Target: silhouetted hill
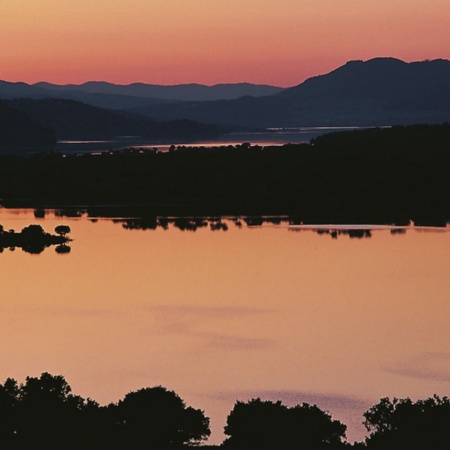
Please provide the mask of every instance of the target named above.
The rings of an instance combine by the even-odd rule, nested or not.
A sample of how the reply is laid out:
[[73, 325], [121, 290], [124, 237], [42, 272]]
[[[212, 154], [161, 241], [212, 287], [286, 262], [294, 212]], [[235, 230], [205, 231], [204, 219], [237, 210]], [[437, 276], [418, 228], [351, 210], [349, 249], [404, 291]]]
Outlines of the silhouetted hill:
[[28, 117], [27, 115], [12, 108], [2, 101], [0, 101], [0, 153], [6, 153], [29, 152], [39, 151], [45, 149], [50, 149], [55, 146], [56, 142], [53, 130], [43, 127]]
[[36, 83], [31, 85], [22, 82], [16, 83], [0, 81], [0, 98], [4, 99], [27, 98], [37, 99], [56, 98], [76, 100], [94, 106], [118, 110], [149, 105], [170, 103], [191, 100], [201, 101], [223, 99], [235, 99], [246, 95], [259, 96], [275, 94], [283, 90], [279, 87], [246, 83], [224, 84], [209, 86], [197, 84], [159, 85], [140, 83], [135, 83], [127, 85], [119, 85], [106, 82], [97, 82], [93, 81], [78, 85], [73, 84], [65, 85], [58, 85], [45, 82]]
[[121, 95], [145, 98], [185, 101], [203, 101], [223, 99], [233, 99], [248, 95], [255, 96], [271, 95], [279, 92], [284, 89], [273, 86], [252, 84], [248, 83], [220, 84], [209, 86], [193, 83], [189, 84], [169, 85], [160, 85], [140, 83], [135, 83], [127, 85], [120, 85], [104, 82], [96, 82], [92, 81], [79, 85], [57, 85], [46, 83], [36, 83], [34, 86], [60, 92], [77, 91], [88, 93]]
[[14, 83], [0, 80], [0, 99], [7, 99], [25, 97], [31, 97], [47, 96], [48, 92], [44, 89], [29, 85], [25, 83], [21, 82]]
[[120, 136], [137, 136], [151, 139], [203, 138], [209, 138], [216, 137], [220, 131], [217, 126], [202, 124], [187, 120], [180, 120], [164, 122], [154, 120], [131, 113], [107, 110], [71, 100], [57, 99], [50, 98], [37, 100], [23, 98], [4, 101], [12, 107], [24, 113], [38, 123], [54, 130], [58, 140], [69, 139], [105, 139]]
[[366, 61], [352, 61], [327, 74], [311, 78], [299, 85], [282, 91], [276, 94], [257, 98], [247, 97], [227, 101], [195, 102], [149, 106], [134, 109], [135, 111], [150, 117], [164, 119], [186, 118], [202, 121], [206, 119], [214, 123], [235, 124], [256, 127], [342, 126], [365, 126], [404, 125], [418, 123], [440, 123], [450, 118], [450, 61], [441, 59], [430, 61], [408, 63], [392, 58], [376, 58]]
[[54, 98], [67, 99], [78, 101], [94, 106], [110, 109], [124, 109], [160, 103], [165, 103], [169, 101], [163, 98], [156, 98], [119, 94], [113, 92], [109, 93], [97, 92], [92, 90], [78, 89], [76, 85], [60, 86], [43, 82], [33, 85], [29, 85], [25, 83], [12, 83], [4, 81], [0, 81], [0, 98], [5, 99], [27, 98], [36, 99]]

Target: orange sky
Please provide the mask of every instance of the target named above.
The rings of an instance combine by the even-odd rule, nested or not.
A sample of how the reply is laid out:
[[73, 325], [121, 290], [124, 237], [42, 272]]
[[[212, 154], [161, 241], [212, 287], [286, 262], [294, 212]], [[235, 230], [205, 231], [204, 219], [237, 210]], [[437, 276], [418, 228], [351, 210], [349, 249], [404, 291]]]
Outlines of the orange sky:
[[139, 82], [162, 84], [198, 83], [209, 84], [240, 82], [265, 83], [286, 87], [298, 84], [308, 77], [328, 72], [352, 59], [368, 59], [379, 56], [392, 56], [407, 61], [441, 58], [450, 59], [450, 2], [446, 0], [375, 0], [281, 0], [275, 1], [261, 0], [74, 0], [2, 0], [0, 6], [0, 80], [32, 82], [47, 81], [60, 84], [80, 83], [90, 80], [102, 80], [120, 84]]

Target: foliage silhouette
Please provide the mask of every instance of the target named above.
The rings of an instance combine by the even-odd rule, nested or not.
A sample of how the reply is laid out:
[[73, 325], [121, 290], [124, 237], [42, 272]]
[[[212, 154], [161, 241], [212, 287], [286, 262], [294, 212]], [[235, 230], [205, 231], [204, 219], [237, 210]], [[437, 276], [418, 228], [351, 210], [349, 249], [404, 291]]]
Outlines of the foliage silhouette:
[[60, 247], [64, 246], [64, 250], [59, 249], [58, 253], [66, 252], [70, 251], [70, 247], [66, 245], [70, 240], [66, 235], [67, 233], [67, 228], [70, 232], [70, 228], [66, 226], [60, 226], [66, 233], [62, 233], [58, 236], [45, 232], [41, 226], [36, 224], [32, 224], [26, 227], [25, 227], [18, 233], [13, 230], [5, 231], [3, 226], [0, 225], [0, 251], [8, 247], [11, 249], [18, 247], [22, 248], [23, 251], [33, 254], [39, 254], [47, 247], [51, 245], [57, 245]]
[[37, 445], [49, 448], [59, 448], [63, 442], [81, 443], [86, 437], [83, 433], [86, 429], [83, 425], [84, 417], [83, 413], [97, 404], [91, 400], [83, 400], [80, 396], [72, 395], [70, 387], [62, 376], [54, 376], [48, 373], [42, 373], [39, 378], [27, 377], [25, 383], [19, 384], [15, 380], [8, 378], [0, 389], [0, 416], [2, 420], [1, 435], [7, 448], [24, 448]]
[[317, 449], [338, 449], [344, 446], [346, 426], [319, 409], [316, 405], [312, 406], [306, 403], [289, 408], [280, 402], [263, 401], [257, 397], [246, 403], [237, 401], [227, 419], [227, 424], [224, 429], [225, 434], [229, 436], [224, 443], [225, 448], [238, 449], [279, 448], [288, 450], [300, 448]]
[[366, 440], [366, 447], [371, 450], [392, 450], [402, 448], [415, 448], [441, 450], [450, 448], [450, 402], [448, 398], [435, 395], [430, 398], [413, 402], [410, 398], [398, 399], [382, 398], [379, 403], [370, 408], [364, 415], [366, 429], [371, 433]]
[[[70, 446], [78, 446], [86, 449], [111, 448], [147, 448], [160, 450], [190, 448], [200, 446], [210, 434], [209, 420], [201, 410], [190, 407], [174, 392], [161, 386], [149, 387], [130, 392], [117, 402], [102, 406], [90, 398], [86, 399], [72, 393], [71, 388], [63, 376], [44, 372], [38, 377], [26, 377], [24, 384], [8, 377], [0, 387], [0, 448], [21, 450], [32, 447], [54, 449]], [[216, 448], [253, 450], [267, 448], [320, 450], [350, 448], [354, 450], [397, 450], [401, 448], [414, 448], [442, 450], [450, 447], [450, 402], [448, 398], [435, 395], [424, 400], [394, 399], [385, 398], [364, 413], [365, 425], [370, 434], [364, 442], [347, 443], [345, 439], [346, 426], [316, 406], [305, 403], [291, 407], [284, 406], [280, 401], [263, 401], [259, 397], [246, 402], [237, 401], [228, 416], [224, 430], [227, 437], [221, 445], [201, 445], [206, 449]]]
[[129, 445], [138, 447], [143, 443], [151, 448], [163, 449], [180, 447], [184, 444], [197, 444], [206, 439], [210, 435], [209, 424], [209, 419], [205, 417], [202, 411], [186, 406], [184, 402], [176, 393], [161, 386], [150, 388], [144, 388], [127, 394], [124, 399], [119, 401], [116, 407], [116, 417], [122, 428], [121, 437]]
[[[56, 153], [45, 153], [27, 156], [0, 156], [0, 196], [3, 206], [64, 207], [83, 204], [93, 209], [97, 205], [142, 206], [147, 216], [186, 217], [242, 216], [293, 216], [303, 224], [320, 223], [352, 224], [360, 223], [408, 225], [412, 221], [417, 225], [445, 226], [450, 219], [450, 153], [447, 148], [450, 137], [450, 124], [440, 125], [417, 125], [405, 127], [379, 128], [327, 134], [318, 137], [309, 144], [289, 144], [282, 146], [227, 146], [215, 148], [193, 147], [177, 147], [171, 152], [137, 151], [130, 149], [97, 155], [64, 155]], [[198, 224], [185, 224], [194, 229]]]

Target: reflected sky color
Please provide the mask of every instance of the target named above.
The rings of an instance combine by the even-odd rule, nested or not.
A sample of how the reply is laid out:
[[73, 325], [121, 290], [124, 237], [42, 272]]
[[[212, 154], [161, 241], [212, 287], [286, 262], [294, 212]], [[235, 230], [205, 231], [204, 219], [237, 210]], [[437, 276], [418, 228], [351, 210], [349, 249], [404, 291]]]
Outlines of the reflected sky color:
[[51, 233], [57, 225], [66, 224], [72, 228], [72, 252], [60, 256], [51, 248], [36, 256], [17, 250], [0, 253], [0, 268], [3, 278], [0, 307], [0, 381], [12, 376], [20, 381], [45, 371], [64, 375], [75, 393], [103, 404], [120, 400], [129, 391], [159, 384], [176, 391], [190, 406], [203, 409], [211, 419], [212, 443], [222, 442], [225, 421], [235, 402], [258, 396], [291, 403], [315, 403], [349, 426], [348, 440], [363, 440], [362, 413], [385, 396], [424, 398], [435, 394], [446, 395], [450, 388], [450, 261], [450, 231], [421, 231], [409, 228], [406, 233], [393, 235], [389, 230], [373, 229], [370, 238], [357, 239], [341, 234], [336, 239], [309, 229], [294, 231], [285, 224], [238, 228], [231, 224], [227, 231], [200, 228], [194, 232], [174, 228], [150, 230], [127, 230], [113, 221], [61, 218], [48, 213], [44, 219], [36, 219], [31, 211], [0, 210], [0, 225], [17, 230], [35, 222]]
[[420, 0], [385, 0], [371, 1], [349, 0], [280, 0], [276, 2], [266, 0], [226, 1], [200, 0], [132, 0], [57, 0], [1, 0], [0, 55], [1, 78], [10, 81], [24, 81], [30, 83], [45, 81], [62, 84], [101, 80], [122, 84], [141, 82], [160, 84], [200, 83], [209, 84], [243, 82], [264, 83], [285, 87], [297, 85], [309, 77], [329, 72], [349, 60], [388, 56], [410, 61], [450, 57], [449, 42], [450, 3], [446, 0], [427, 2]]

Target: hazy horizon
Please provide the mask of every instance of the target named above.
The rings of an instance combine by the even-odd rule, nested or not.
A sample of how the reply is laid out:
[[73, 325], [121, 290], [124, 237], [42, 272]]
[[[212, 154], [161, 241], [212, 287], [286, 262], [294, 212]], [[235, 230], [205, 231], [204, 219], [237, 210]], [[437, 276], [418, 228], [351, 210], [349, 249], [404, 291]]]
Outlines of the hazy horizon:
[[449, 59], [441, 57], [433, 58], [425, 58], [421, 60], [413, 60], [409, 61], [391, 56], [376, 56], [366, 59], [358, 59], [348, 60], [324, 73], [313, 74], [290, 86], [282, 86], [273, 84], [253, 82], [245, 80], [230, 82], [224, 82], [218, 81], [214, 83], [202, 83], [194, 81], [187, 81], [174, 84], [148, 82], [139, 80], [127, 82], [116, 82], [105, 79], [88, 79], [78, 82], [54, 82], [46, 80], [27, 82], [21, 79], [13, 80], [0, 79], [1, 82], [16, 83], [24, 83], [32, 86], [42, 84], [46, 84], [63, 87], [68, 86], [72, 86], [76, 87], [95, 83], [102, 84], [107, 84], [124, 87], [136, 85], [145, 85], [166, 87], [185, 86], [196, 86], [209, 87], [233, 85], [244, 85], [267, 86], [276, 87], [282, 89], [286, 89], [297, 86], [301, 84], [309, 79], [327, 74], [350, 62], [357, 61], [366, 62], [375, 59], [396, 59], [408, 64], [413, 63], [426, 62], [440, 60], [450, 61]]
[[3, 0], [1, 8], [3, 25], [0, 31], [1, 79], [31, 83], [43, 81], [59, 84], [79, 84], [89, 80], [104, 80], [117, 84], [143, 83], [169, 85], [192, 83], [209, 85], [244, 82], [282, 87], [293, 86], [312, 76], [326, 73], [350, 60], [387, 56], [398, 58], [407, 62], [450, 57], [449, 40], [450, 4], [443, 0], [436, 0], [431, 4], [413, 0], [406, 4], [399, 0], [381, 0], [376, 3], [351, 0], [336, 2], [332, 0], [294, 2], [290, 0], [282, 0], [275, 5], [267, 0], [248, 0], [244, 3], [231, 0], [225, 3], [197, 0], [187, 3], [175, 0], [135, 1], [131, 4], [123, 0], [73, 1], [62, 0], [57, 3], [47, 0], [37, 3], [30, 0]]

